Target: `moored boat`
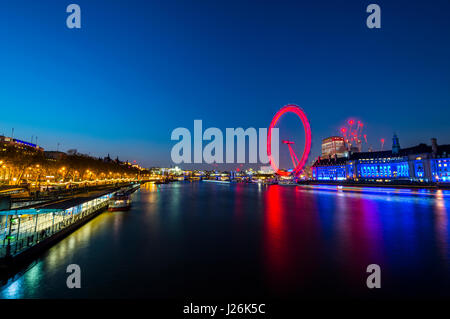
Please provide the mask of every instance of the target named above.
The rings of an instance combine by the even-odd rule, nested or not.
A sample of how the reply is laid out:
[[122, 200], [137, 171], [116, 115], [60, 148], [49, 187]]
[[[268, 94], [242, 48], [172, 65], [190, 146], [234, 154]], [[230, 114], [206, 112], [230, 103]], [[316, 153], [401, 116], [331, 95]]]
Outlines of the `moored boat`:
[[131, 207], [131, 202], [130, 195], [129, 195], [125, 193], [119, 192], [114, 195], [111, 198], [109, 202], [108, 211], [122, 211], [129, 210]]

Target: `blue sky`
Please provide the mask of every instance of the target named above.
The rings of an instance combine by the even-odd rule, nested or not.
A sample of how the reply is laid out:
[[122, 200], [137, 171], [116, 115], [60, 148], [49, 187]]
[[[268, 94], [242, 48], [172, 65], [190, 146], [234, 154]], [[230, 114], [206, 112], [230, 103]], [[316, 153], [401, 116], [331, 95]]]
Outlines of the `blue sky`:
[[[321, 138], [337, 134], [340, 127], [350, 117], [362, 120], [370, 143], [377, 149], [380, 138], [386, 138], [388, 147], [393, 133], [398, 133], [402, 147], [411, 146], [437, 137], [440, 144], [450, 144], [450, 40], [450, 2], [446, 0], [426, 1], [241, 1], [105, 1], [98, 0], [41, 1], [4, 0], [0, 4], [0, 37], [2, 45], [0, 52], [0, 134], [10, 135], [13, 126], [17, 138], [28, 140], [38, 135], [38, 142], [46, 149], [73, 149], [96, 156], [117, 155], [124, 160], [136, 160], [147, 166], [170, 165], [171, 131], [177, 127], [193, 128], [193, 119], [203, 119], [203, 127], [267, 127], [276, 111], [286, 103], [299, 104], [309, 116], [313, 137], [313, 156], [319, 155]], [[82, 29], [67, 29], [65, 7], [71, 3], [79, 4], [82, 11]], [[381, 5], [382, 28], [377, 30], [366, 28], [366, 7], [371, 2]], [[286, 124], [286, 132], [301, 139], [301, 128]]]

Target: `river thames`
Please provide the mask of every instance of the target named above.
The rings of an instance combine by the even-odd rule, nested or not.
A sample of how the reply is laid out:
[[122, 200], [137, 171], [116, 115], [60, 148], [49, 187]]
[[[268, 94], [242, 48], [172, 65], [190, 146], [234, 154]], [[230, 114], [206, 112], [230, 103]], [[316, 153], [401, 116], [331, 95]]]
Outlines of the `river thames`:
[[[197, 182], [178, 182], [164, 185], [145, 184], [133, 196], [133, 208], [127, 212], [105, 212], [86, 224], [52, 247], [25, 271], [0, 289], [0, 298], [180, 298], [268, 298], [272, 299], [337, 297], [342, 298], [375, 298], [450, 297], [450, 261], [449, 234], [450, 192], [439, 190], [435, 192], [371, 188], [339, 188], [335, 186], [270, 186]], [[381, 289], [371, 290], [366, 287], [366, 266], [377, 263], [381, 268]], [[70, 264], [77, 264], [81, 267], [82, 289], [68, 289], [66, 267]]]

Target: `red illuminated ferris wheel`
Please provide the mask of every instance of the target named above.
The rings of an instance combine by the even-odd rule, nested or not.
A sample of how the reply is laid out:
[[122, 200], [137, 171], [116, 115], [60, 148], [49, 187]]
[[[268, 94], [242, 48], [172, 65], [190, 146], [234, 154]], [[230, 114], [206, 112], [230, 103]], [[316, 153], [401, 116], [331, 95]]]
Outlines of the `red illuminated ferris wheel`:
[[295, 176], [299, 175], [303, 169], [305, 165], [310, 152], [311, 146], [311, 131], [310, 127], [309, 122], [303, 110], [297, 105], [290, 104], [283, 107], [276, 113], [271, 122], [269, 127], [267, 141], [267, 148], [268, 156], [270, 160], [270, 164], [277, 174], [284, 176], [288, 176], [291, 174], [289, 172], [280, 170], [277, 165], [274, 161], [272, 154], [271, 140], [272, 136], [272, 130], [276, 125], [279, 121], [280, 117], [287, 113], [293, 113], [297, 115], [300, 119], [302, 123], [304, 129], [305, 135], [305, 144], [304, 148], [303, 153], [299, 161], [291, 145], [295, 142], [288, 140], [281, 141], [288, 146], [294, 167], [292, 174]]

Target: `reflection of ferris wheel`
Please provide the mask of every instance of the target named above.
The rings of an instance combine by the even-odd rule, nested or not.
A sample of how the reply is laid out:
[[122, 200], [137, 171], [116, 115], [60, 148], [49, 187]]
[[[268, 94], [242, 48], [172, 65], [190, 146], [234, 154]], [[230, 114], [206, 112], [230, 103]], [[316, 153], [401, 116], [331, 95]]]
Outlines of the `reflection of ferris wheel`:
[[279, 169], [272, 156], [271, 141], [272, 134], [272, 130], [278, 122], [281, 116], [287, 113], [294, 113], [301, 119], [303, 126], [305, 134], [305, 144], [303, 152], [300, 161], [298, 159], [291, 145], [295, 143], [289, 140], [281, 141], [288, 146], [294, 167], [292, 174], [297, 177], [303, 169], [305, 165], [310, 152], [311, 146], [311, 131], [308, 119], [302, 109], [298, 105], [289, 104], [280, 109], [275, 115], [272, 120], [269, 127], [267, 141], [267, 150], [271, 165], [274, 170], [278, 174], [282, 176], [289, 176], [290, 173]]

